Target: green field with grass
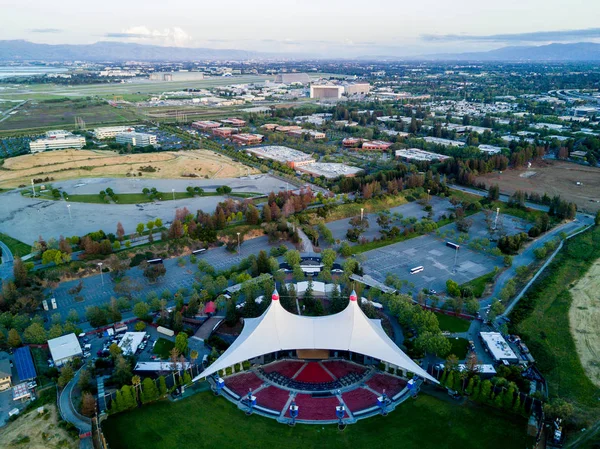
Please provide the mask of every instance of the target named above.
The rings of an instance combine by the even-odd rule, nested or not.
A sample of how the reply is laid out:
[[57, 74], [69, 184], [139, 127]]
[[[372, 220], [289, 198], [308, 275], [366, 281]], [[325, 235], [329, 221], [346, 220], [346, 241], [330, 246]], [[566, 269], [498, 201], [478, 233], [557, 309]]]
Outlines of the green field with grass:
[[493, 271], [491, 272], [460, 285], [460, 287], [470, 287], [473, 293], [476, 298], [481, 298], [485, 291], [486, 286], [492, 284], [494, 279], [497, 273]]
[[449, 338], [449, 340], [451, 347], [449, 354], [454, 354], [460, 361], [466, 358], [468, 351], [468, 340], [463, 338]]
[[456, 316], [447, 315], [442, 313], [434, 312], [438, 320], [440, 327], [441, 331], [446, 331], [454, 333], [466, 332], [469, 328], [471, 324], [469, 320], [463, 319]]
[[[158, 196], [156, 200], [151, 199], [149, 196], [142, 193], [116, 193], [117, 199], [116, 204], [134, 204], [147, 203], [155, 201], [166, 201], [184, 199], [188, 199], [192, 197], [189, 193], [185, 192], [158, 192]], [[101, 204], [107, 204], [103, 197], [98, 194], [75, 194], [68, 195], [66, 199], [70, 202]], [[46, 193], [38, 194], [40, 199], [57, 200], [63, 200], [63, 197], [54, 198], [48, 190]], [[194, 196], [217, 196], [221, 194], [215, 192], [206, 192], [201, 195]], [[22, 195], [30, 197], [32, 193], [28, 190], [24, 189]]]
[[26, 244], [7, 235], [0, 232], [0, 241], [7, 245], [14, 256], [22, 257], [31, 253], [31, 246]]
[[548, 384], [550, 397], [559, 397], [573, 403], [582, 424], [598, 419], [600, 410], [600, 388], [596, 387], [587, 377], [577, 354], [575, 344], [570, 331], [569, 314], [572, 298], [569, 290], [600, 256], [600, 228], [598, 227], [566, 241], [563, 248], [511, 313], [510, 331], [519, 334], [528, 346]]
[[159, 338], [156, 342], [153, 348], [153, 353], [157, 355], [163, 359], [169, 359], [171, 350], [175, 345], [174, 341], [167, 340], [163, 338]]
[[228, 401], [209, 392], [204, 392], [174, 403], [164, 401], [108, 418], [102, 426], [111, 449], [274, 448], [299, 449], [318, 448], [363, 448], [382, 447], [412, 449], [456, 449], [500, 449], [529, 447], [530, 440], [526, 435], [526, 422], [523, 418], [510, 415], [485, 407], [448, 402], [423, 394], [402, 404], [386, 417], [372, 417], [349, 426], [341, 433], [335, 425], [298, 425], [291, 427], [278, 423], [274, 420], [255, 415], [248, 417]]

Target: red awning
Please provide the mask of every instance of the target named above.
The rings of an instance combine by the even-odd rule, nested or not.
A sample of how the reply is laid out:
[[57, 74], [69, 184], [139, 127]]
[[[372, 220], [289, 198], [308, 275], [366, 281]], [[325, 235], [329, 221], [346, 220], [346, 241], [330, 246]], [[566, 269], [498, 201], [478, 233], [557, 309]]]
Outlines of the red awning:
[[216, 309], [216, 306], [214, 302], [213, 301], [209, 301], [205, 306], [204, 309], [204, 313], [206, 314], [211, 313], [215, 313]]

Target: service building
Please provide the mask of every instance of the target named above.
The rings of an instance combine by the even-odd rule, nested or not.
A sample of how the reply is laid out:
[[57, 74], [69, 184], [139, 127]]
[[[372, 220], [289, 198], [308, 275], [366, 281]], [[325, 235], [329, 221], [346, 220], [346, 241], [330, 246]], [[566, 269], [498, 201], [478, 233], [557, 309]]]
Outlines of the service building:
[[48, 341], [48, 346], [53, 360], [56, 367], [59, 367], [69, 362], [77, 357], [82, 357], [83, 353], [82, 349], [75, 333], [71, 333]]

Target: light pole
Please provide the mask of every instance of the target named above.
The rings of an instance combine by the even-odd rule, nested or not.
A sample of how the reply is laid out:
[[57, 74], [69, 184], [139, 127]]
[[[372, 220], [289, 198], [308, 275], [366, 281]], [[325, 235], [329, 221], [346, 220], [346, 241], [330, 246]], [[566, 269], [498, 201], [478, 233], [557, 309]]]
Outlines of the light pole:
[[430, 189], [427, 189], [427, 195], [428, 193], [427, 199], [428, 204], [430, 200]]
[[69, 213], [70, 224], [72, 224], [72, 217], [70, 207], [72, 206], [69, 204], [67, 204], [68, 213]]
[[458, 255], [459, 247], [460, 246], [456, 245], [455, 254], [455, 258], [454, 262], [453, 273], [456, 273], [456, 269], [457, 259]]
[[103, 278], [102, 265], [103, 265], [100, 261], [98, 264], [100, 272], [101, 277], [102, 287], [104, 286]]
[[363, 221], [364, 213], [364, 208], [362, 208], [360, 209], [361, 213], [361, 222]]
[[172, 190], [173, 200], [175, 200], [175, 189], [173, 188]]
[[31, 179], [32, 192], [32, 196], [34, 197], [36, 196], [35, 191], [34, 185], [34, 181], [35, 180]]
[[237, 232], [238, 246], [238, 255], [240, 255], [240, 232]]
[[500, 208], [498, 207], [496, 210], [496, 214], [494, 222], [494, 226], [493, 229], [496, 230], [497, 226], [498, 219], [499, 215]]

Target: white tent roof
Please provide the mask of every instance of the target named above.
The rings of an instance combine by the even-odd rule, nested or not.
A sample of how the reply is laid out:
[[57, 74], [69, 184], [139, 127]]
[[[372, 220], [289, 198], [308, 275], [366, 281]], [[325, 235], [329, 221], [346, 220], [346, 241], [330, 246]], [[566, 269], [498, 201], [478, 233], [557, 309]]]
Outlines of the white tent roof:
[[349, 304], [343, 311], [333, 315], [318, 317], [308, 317], [295, 315], [287, 311], [281, 306], [278, 293], [274, 291], [270, 307], [259, 317], [244, 320], [244, 327], [241, 334], [227, 350], [209, 367], [193, 380], [208, 376], [233, 365], [266, 354], [284, 350], [311, 349], [322, 349], [348, 351], [369, 356], [394, 365], [437, 383], [437, 381], [408, 357], [386, 334], [381, 325], [380, 320], [369, 319], [359, 307], [355, 292], [351, 294]]

